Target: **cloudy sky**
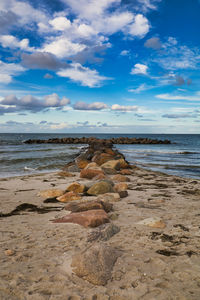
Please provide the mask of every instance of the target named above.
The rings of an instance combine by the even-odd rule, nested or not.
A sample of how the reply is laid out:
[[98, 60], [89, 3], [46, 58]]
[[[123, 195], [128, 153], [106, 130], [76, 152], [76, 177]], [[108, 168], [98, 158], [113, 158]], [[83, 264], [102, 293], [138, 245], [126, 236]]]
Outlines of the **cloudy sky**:
[[200, 23], [200, 0], [61, 0], [0, 0], [0, 132], [43, 132], [140, 133], [200, 133], [200, 37], [199, 33]]

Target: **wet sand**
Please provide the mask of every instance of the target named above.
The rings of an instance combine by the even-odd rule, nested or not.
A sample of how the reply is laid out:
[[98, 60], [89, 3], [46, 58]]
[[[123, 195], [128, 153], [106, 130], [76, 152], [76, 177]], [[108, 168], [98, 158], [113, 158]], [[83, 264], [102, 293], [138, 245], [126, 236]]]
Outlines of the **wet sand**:
[[[0, 218], [0, 241], [1, 245], [0, 258], [1, 263], [0, 274], [0, 299], [5, 300], [45, 300], [79, 300], [112, 300], [133, 299], [154, 300], [160, 299], [200, 300], [200, 180], [187, 179], [135, 168], [129, 182], [128, 196], [114, 203], [114, 211], [110, 214], [111, 222], [119, 227], [120, 231], [107, 241], [106, 244], [117, 248], [121, 251], [121, 255], [117, 260], [112, 271], [112, 275], [106, 286], [96, 286], [80, 278], [73, 273], [71, 267], [72, 256], [88, 245], [87, 236], [93, 230], [76, 224], [53, 224], [50, 220], [66, 215], [66, 211], [61, 209], [66, 205], [62, 203], [55, 203], [43, 204], [43, 198], [38, 196], [38, 192], [50, 188], [66, 189], [70, 182], [79, 182], [84, 183], [89, 180], [79, 178], [79, 173], [74, 177], [63, 178], [55, 173], [0, 179], [0, 189], [1, 213], [8, 213], [21, 204], [26, 203], [47, 207], [55, 207], [56, 210], [43, 214], [25, 211], [9, 217]], [[166, 228], [154, 228], [137, 223], [149, 217], [159, 217], [166, 224]], [[89, 197], [90, 201], [96, 197]]]

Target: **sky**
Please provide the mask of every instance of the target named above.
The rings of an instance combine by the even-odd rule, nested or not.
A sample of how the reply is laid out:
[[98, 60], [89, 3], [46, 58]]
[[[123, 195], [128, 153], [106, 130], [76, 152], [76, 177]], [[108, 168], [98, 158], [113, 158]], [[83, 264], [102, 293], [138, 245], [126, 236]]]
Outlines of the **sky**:
[[200, 133], [200, 128], [200, 6], [200, 0], [60, 0], [0, 0], [0, 132], [73, 133]]

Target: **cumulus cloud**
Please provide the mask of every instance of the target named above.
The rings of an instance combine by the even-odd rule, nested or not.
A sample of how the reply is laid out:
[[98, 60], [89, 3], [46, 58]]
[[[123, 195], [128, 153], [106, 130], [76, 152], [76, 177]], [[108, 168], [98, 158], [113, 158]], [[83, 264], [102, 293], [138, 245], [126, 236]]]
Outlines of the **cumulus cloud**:
[[0, 11], [0, 33], [6, 33], [10, 28], [11, 27], [18, 21], [18, 18], [16, 14], [11, 11]]
[[13, 77], [16, 76], [25, 71], [25, 67], [24, 69], [21, 65], [13, 63], [6, 63], [0, 60], [0, 83], [2, 83], [7, 84], [11, 82]]
[[68, 64], [59, 60], [58, 60], [56, 56], [50, 53], [44, 52], [34, 52], [36, 53], [28, 54], [24, 53], [21, 57], [22, 59], [22, 65], [31, 69], [40, 69], [55, 70], [53, 71], [59, 70], [59, 69], [68, 67]]
[[96, 70], [92, 70], [87, 67], [83, 67], [81, 64], [77, 63], [72, 63], [70, 67], [71, 68], [63, 69], [57, 72], [57, 75], [62, 77], [66, 77], [72, 80], [73, 81], [81, 83], [82, 86], [87, 86], [92, 88], [93, 87], [97, 87], [101, 86], [102, 82], [106, 80], [109, 80], [110, 78], [99, 75], [99, 74]]
[[115, 104], [111, 106], [111, 110], [116, 111], [127, 112], [134, 111], [138, 111], [138, 106], [128, 106], [116, 104]]
[[144, 46], [147, 48], [151, 48], [157, 50], [161, 49], [162, 45], [162, 44], [159, 38], [158, 37], [154, 37], [149, 39], [145, 42]]
[[[31, 95], [27, 95], [20, 98], [18, 98], [14, 95], [10, 95], [6, 96], [3, 100], [0, 101], [0, 107], [2, 111], [2, 113], [10, 112], [29, 111], [33, 113], [37, 112], [51, 108], [62, 108], [70, 103], [69, 99], [65, 97], [61, 98], [55, 93], [53, 93], [53, 94], [45, 96], [43, 99], [39, 99]], [[11, 109], [11, 111], [8, 110]]]
[[131, 36], [143, 37], [149, 32], [150, 26], [147, 18], [141, 14], [137, 14], [135, 17], [134, 22], [129, 27], [129, 34], [133, 35]]
[[105, 103], [99, 102], [95, 102], [88, 104], [89, 103], [78, 101], [80, 102], [76, 102], [73, 107], [76, 110], [100, 110], [107, 109], [108, 107]]
[[121, 56], [128, 56], [130, 53], [130, 51], [128, 50], [122, 50], [120, 53]]
[[5, 48], [15, 49], [20, 48], [18, 49], [29, 51], [33, 51], [34, 49], [29, 46], [29, 39], [24, 39], [20, 40], [15, 37], [16, 36], [10, 35], [0, 35], [0, 44]]
[[138, 74], [147, 75], [148, 66], [143, 64], [138, 63], [134, 65], [134, 69], [133, 67], [130, 74], [134, 75]]

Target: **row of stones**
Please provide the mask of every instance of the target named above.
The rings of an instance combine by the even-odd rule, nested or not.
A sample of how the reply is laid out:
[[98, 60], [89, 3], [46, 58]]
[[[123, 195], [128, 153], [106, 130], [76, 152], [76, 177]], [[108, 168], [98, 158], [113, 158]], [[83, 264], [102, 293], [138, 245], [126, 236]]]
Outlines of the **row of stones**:
[[[30, 144], [52, 143], [72, 144], [92, 144], [90, 143], [96, 141], [100, 140], [93, 137], [87, 138], [86, 137], [78, 138], [66, 137], [68, 138], [54, 138], [46, 140], [36, 139], [30, 139], [26, 141], [25, 142], [25, 143]], [[134, 138], [122, 137], [118, 137], [120, 138], [115, 138], [107, 139], [106, 141], [110, 142], [113, 144], [169, 144], [172, 143], [168, 140], [163, 140], [144, 138]]]

